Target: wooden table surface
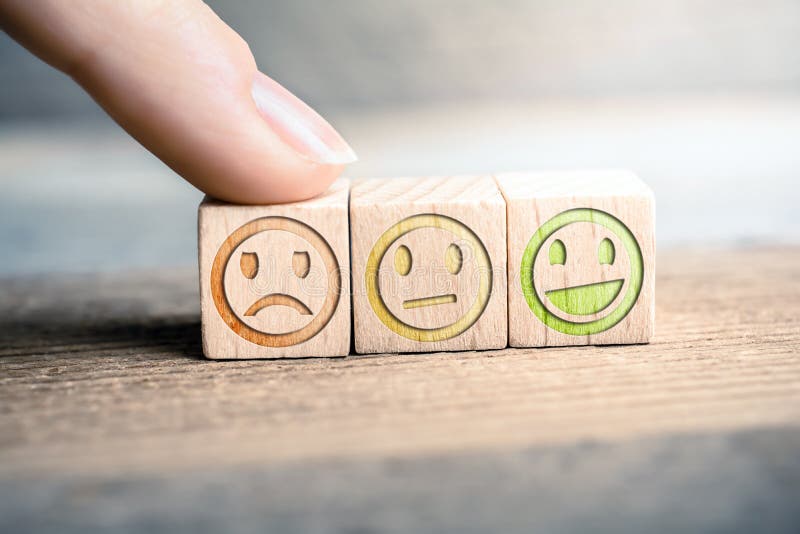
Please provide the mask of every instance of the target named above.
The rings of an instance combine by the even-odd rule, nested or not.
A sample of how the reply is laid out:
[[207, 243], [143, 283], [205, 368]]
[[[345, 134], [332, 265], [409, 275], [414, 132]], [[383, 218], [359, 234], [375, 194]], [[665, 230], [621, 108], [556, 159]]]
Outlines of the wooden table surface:
[[650, 345], [360, 356], [335, 359], [210, 362], [201, 355], [196, 271], [7, 278], [0, 281], [0, 531], [93, 532], [97, 531], [260, 532], [582, 532], [764, 531], [798, 532], [800, 518], [800, 248], [706, 249], [665, 251], [658, 256], [656, 337]]

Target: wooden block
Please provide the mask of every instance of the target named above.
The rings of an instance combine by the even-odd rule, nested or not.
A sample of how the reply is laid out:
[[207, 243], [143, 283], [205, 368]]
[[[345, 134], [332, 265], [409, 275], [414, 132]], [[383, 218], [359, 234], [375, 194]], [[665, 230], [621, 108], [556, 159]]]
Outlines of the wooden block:
[[498, 175], [497, 180], [506, 200], [508, 216], [508, 290], [509, 342], [513, 347], [645, 343], [653, 336], [655, 307], [654, 295], [655, 273], [654, 197], [650, 189], [631, 172], [615, 170], [520, 173]]
[[505, 203], [494, 180], [488, 177], [466, 177], [365, 180], [352, 185], [350, 206], [353, 277], [353, 300], [355, 349], [360, 353], [488, 349], [505, 347], [507, 343]]
[[203, 349], [206, 357], [213, 359], [268, 358], [315, 356], [340, 356], [349, 354], [351, 325], [350, 308], [348, 205], [349, 182], [339, 179], [323, 195], [307, 201], [281, 205], [259, 206], [234, 205], [207, 199], [199, 206], [198, 227]]

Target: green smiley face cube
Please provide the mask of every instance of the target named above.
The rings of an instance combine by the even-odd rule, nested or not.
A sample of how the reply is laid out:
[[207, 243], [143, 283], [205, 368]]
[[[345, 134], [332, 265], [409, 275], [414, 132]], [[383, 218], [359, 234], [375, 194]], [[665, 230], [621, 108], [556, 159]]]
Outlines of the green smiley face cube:
[[497, 176], [508, 209], [509, 341], [514, 347], [642, 343], [649, 342], [654, 330], [654, 201], [652, 191], [632, 173], [625, 171], [582, 171], [574, 172], [518, 173]]

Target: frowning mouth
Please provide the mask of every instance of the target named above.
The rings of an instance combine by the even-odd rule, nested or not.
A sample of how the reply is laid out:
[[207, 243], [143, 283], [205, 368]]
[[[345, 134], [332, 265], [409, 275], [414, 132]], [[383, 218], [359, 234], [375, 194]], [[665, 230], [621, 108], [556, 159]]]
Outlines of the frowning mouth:
[[263, 309], [273, 306], [286, 306], [294, 309], [301, 315], [312, 315], [312, 311], [303, 303], [294, 297], [284, 294], [269, 294], [252, 304], [243, 315], [248, 316], [253, 316]]
[[403, 309], [411, 309], [457, 302], [457, 298], [455, 294], [449, 294], [437, 296], [406, 300], [403, 303]]

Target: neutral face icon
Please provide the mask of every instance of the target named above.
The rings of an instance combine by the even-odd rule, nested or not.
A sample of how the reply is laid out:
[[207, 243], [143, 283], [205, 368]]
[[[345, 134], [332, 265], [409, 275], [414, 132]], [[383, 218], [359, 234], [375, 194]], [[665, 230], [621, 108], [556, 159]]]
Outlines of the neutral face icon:
[[341, 275], [335, 255], [329, 245], [315, 230], [296, 220], [283, 217], [264, 217], [250, 222], [233, 232], [219, 248], [212, 267], [211, 286], [215, 305], [222, 318], [237, 334], [251, 342], [270, 347], [286, 347], [308, 340], [321, 331], [331, 318], [338, 304], [341, 285]]
[[382, 322], [394, 332], [409, 339], [426, 342], [447, 340], [460, 334], [473, 325], [482, 314], [489, 300], [492, 284], [492, 266], [484, 245], [474, 233], [459, 221], [442, 215], [420, 214], [403, 219], [381, 235], [371, 250], [367, 263], [365, 277], [367, 296], [373, 310]]
[[641, 290], [643, 278], [643, 264], [641, 250], [634, 236], [622, 222], [605, 212], [588, 208], [581, 208], [563, 212], [545, 223], [534, 233], [524, 252], [520, 272], [523, 293], [530, 308], [537, 317], [550, 328], [570, 335], [589, 335], [605, 331], [620, 322], [632, 309]]

